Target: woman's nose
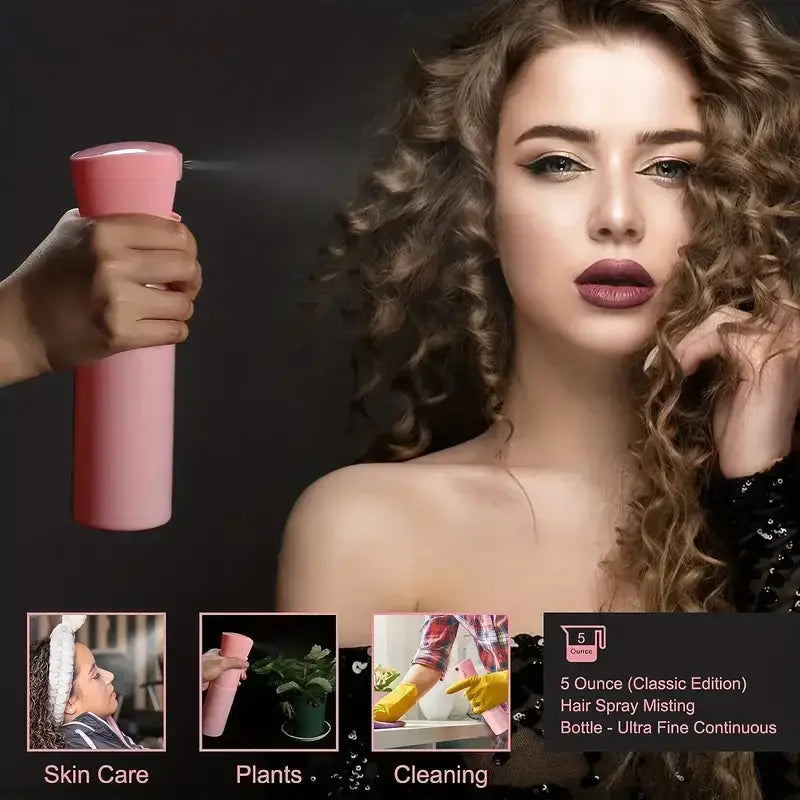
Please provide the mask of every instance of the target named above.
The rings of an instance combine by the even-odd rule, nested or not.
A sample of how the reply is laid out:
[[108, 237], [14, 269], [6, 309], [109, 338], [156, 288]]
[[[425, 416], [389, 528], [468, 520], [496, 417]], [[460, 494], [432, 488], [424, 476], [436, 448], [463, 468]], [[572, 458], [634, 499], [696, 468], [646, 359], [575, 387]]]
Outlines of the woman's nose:
[[645, 227], [644, 216], [637, 200], [633, 186], [623, 178], [609, 178], [602, 188], [589, 223], [591, 237], [598, 241], [610, 241], [614, 243], [639, 242], [644, 235]]

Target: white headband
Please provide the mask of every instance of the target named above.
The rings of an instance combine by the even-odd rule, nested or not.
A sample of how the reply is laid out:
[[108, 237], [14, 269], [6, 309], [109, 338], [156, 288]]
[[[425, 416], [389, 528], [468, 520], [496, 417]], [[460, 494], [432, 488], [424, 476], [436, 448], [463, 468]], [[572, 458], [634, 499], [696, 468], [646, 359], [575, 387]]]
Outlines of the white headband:
[[49, 684], [49, 698], [51, 711], [53, 719], [58, 726], [63, 723], [66, 705], [70, 696], [72, 687], [75, 653], [75, 632], [85, 623], [86, 615], [62, 615], [62, 620], [53, 630], [50, 635], [49, 668], [48, 676]]

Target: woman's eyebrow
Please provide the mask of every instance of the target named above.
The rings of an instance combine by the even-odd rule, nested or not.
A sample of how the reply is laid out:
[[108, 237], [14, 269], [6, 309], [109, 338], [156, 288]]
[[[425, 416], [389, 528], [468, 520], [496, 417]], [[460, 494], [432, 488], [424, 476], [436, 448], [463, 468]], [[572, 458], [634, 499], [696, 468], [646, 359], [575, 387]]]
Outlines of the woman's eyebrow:
[[[522, 133], [515, 141], [515, 145], [534, 138], [559, 138], [574, 142], [586, 144], [593, 144], [600, 138], [597, 131], [576, 127], [557, 124], [534, 125]], [[705, 139], [704, 134], [698, 130], [682, 128], [645, 131], [637, 133], [635, 142], [639, 145], [662, 145], [696, 141], [702, 143]]]

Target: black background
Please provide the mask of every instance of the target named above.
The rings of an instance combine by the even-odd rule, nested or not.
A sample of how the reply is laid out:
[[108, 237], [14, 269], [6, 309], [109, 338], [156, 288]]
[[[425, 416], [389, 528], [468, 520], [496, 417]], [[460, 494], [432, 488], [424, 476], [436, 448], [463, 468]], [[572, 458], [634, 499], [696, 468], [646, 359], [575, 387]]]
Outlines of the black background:
[[[1, 272], [11, 273], [74, 202], [67, 165], [71, 152], [106, 142], [142, 139], [173, 143], [190, 159], [258, 159], [262, 166], [243, 177], [185, 172], [175, 205], [197, 237], [205, 281], [189, 340], [178, 353], [174, 517], [162, 530], [137, 534], [102, 533], [80, 528], [70, 520], [72, 379], [56, 374], [0, 391], [0, 482], [5, 648], [0, 664], [3, 711], [0, 790], [14, 798], [38, 796], [43, 764], [65, 759], [25, 754], [25, 611], [166, 611], [168, 615], [168, 754], [116, 758], [145, 760], [152, 776], [146, 797], [165, 785], [194, 787], [200, 796], [242, 796], [231, 780], [233, 756], [197, 753], [196, 652], [199, 611], [271, 611], [281, 529], [294, 500], [308, 483], [352, 458], [345, 431], [350, 382], [347, 339], [336, 316], [314, 325], [300, 308], [319, 247], [328, 237], [333, 212], [350, 197], [373, 135], [394, 102], [411, 48], [426, 52], [472, 8], [473, 0], [309, 0], [284, 4], [273, 0], [77, 0], [6, 0], [0, 6], [0, 40], [9, 126], [4, 132], [6, 203], [0, 239]], [[780, 20], [789, 24], [795, 0], [768, 4]], [[48, 786], [42, 796], [62, 796], [66, 793]], [[95, 793], [80, 786], [81, 798]]]
[[[290, 615], [204, 615], [202, 619], [202, 652], [219, 647], [222, 632], [230, 631], [250, 636], [254, 641], [249, 658], [252, 667], [259, 659], [280, 657], [303, 658], [315, 643], [334, 654], [336, 649], [336, 619], [334, 615]], [[317, 742], [305, 743], [287, 739], [280, 732], [280, 727], [285, 720], [280, 711], [274, 685], [268, 685], [260, 675], [251, 672], [240, 684], [223, 733], [221, 737], [203, 737], [202, 748], [207, 749], [332, 749], [336, 747], [335, 692], [328, 696], [326, 719], [331, 725], [331, 730], [325, 738]]]

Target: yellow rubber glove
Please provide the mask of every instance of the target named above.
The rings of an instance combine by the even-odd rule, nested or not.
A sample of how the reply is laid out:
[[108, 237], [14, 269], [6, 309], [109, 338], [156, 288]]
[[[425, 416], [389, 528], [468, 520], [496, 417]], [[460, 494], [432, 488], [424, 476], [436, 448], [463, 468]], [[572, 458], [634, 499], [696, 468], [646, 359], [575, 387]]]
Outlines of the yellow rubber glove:
[[373, 720], [380, 722], [396, 722], [412, 708], [417, 701], [418, 693], [417, 688], [414, 684], [406, 683], [401, 683], [385, 697], [374, 706], [373, 713]]
[[446, 693], [451, 694], [464, 690], [466, 698], [470, 701], [473, 713], [482, 714], [508, 701], [509, 687], [508, 670], [472, 676], [456, 682], [447, 688]]

